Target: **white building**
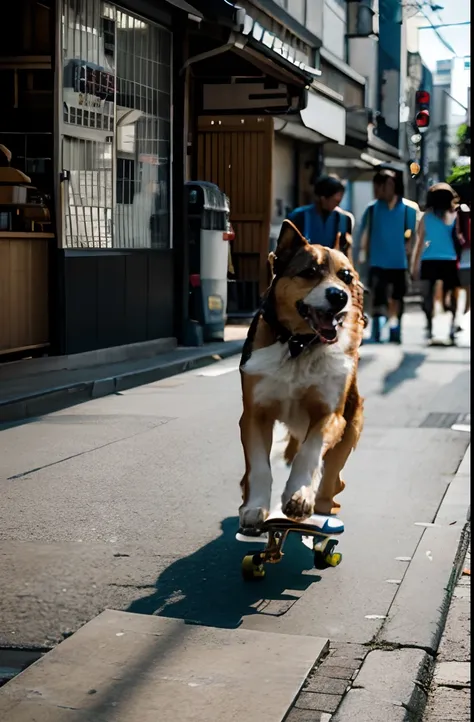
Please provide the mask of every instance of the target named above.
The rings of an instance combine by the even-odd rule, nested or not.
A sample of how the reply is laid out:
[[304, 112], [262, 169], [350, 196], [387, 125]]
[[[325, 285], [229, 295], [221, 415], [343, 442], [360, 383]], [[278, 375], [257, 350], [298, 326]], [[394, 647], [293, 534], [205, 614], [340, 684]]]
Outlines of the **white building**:
[[465, 77], [465, 63], [462, 57], [438, 61], [433, 79], [434, 83], [432, 120], [428, 142], [429, 175], [431, 183], [443, 180], [447, 177], [459, 154], [457, 146], [457, 133], [459, 126], [468, 121], [469, 109], [459, 99], [459, 80]]
[[[274, 213], [272, 219], [272, 233], [276, 234], [287, 209], [295, 204], [310, 203], [313, 197], [311, 180], [322, 171], [335, 173], [348, 182], [342, 207], [353, 213], [358, 221], [373, 196], [372, 179], [376, 167], [384, 162], [400, 169], [405, 168], [399, 149], [399, 118], [401, 71], [396, 59], [391, 63], [382, 57], [379, 51], [379, 15], [380, 5], [396, 15], [401, 5], [400, 0], [304, 0], [260, 0], [254, 4], [271, 11], [271, 6], [277, 5], [322, 40], [319, 53], [321, 76], [314, 84], [317, 88], [325, 89], [330, 99], [345, 106], [345, 133], [337, 139], [331, 136], [338, 124], [334, 107], [327, 106], [324, 119], [318, 118], [319, 127], [313, 126], [321, 135], [320, 139], [307, 137], [303, 145], [294, 138], [283, 137], [284, 129], [276, 131], [275, 150], [279, 159], [274, 167]], [[298, 178], [299, 184], [295, 199], [293, 177]], [[395, 35], [400, 32], [400, 23], [395, 21], [393, 27]], [[292, 167], [294, 176], [286, 171]], [[299, 169], [295, 170], [295, 163], [299, 163]]]

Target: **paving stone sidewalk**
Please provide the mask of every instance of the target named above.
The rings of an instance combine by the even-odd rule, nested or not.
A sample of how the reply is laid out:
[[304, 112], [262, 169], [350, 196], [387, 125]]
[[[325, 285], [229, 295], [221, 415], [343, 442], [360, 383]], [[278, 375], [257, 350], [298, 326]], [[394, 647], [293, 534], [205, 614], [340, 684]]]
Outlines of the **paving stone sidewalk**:
[[471, 692], [470, 679], [471, 670], [470, 651], [470, 598], [471, 594], [470, 573], [471, 565], [469, 548], [463, 568], [463, 572], [455, 589], [439, 650], [431, 687], [423, 722], [467, 722], [471, 720], [470, 707]]
[[[438, 653], [432, 681], [422, 722], [470, 722], [470, 546], [463, 567], [463, 571], [455, 589]], [[332, 722], [341, 719], [345, 722], [344, 715], [336, 714], [347, 691], [353, 686], [365, 659], [371, 650], [370, 646], [349, 643], [331, 644], [326, 655], [313, 669], [285, 722]], [[380, 722], [385, 719], [388, 712], [383, 706], [370, 711], [370, 720]], [[402, 650], [394, 654], [422, 655], [421, 650]], [[397, 719], [404, 719], [406, 714], [401, 707]], [[388, 652], [376, 652], [382, 656]], [[381, 657], [377, 662], [384, 665]], [[407, 719], [413, 718], [408, 714]]]
[[342, 700], [346, 692], [351, 686], [370, 649], [365, 645], [349, 643], [331, 643], [325, 658], [317, 664], [308, 677], [303, 688], [285, 722], [329, 722]]

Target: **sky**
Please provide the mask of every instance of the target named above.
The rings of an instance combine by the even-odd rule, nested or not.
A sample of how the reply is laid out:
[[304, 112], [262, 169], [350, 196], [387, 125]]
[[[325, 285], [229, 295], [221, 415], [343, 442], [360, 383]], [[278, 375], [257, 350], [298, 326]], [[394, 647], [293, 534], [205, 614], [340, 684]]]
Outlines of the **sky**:
[[[437, 4], [444, 8], [436, 12], [431, 11], [426, 3], [423, 7], [424, 11], [434, 26], [446, 23], [470, 22], [470, 0], [436, 0]], [[454, 58], [454, 54], [448, 50], [438, 38], [434, 29], [419, 29], [419, 47], [421, 56], [427, 67], [431, 70], [435, 70], [437, 60]], [[468, 25], [439, 28], [438, 31], [451, 47], [460, 59], [467, 55], [466, 60], [470, 59], [471, 50], [470, 33], [470, 24]], [[459, 59], [456, 64], [456, 71], [453, 75], [453, 96], [464, 105], [467, 105], [467, 88], [470, 84], [470, 70], [463, 67], [464, 63]], [[423, 21], [423, 24], [429, 27], [428, 21]]]

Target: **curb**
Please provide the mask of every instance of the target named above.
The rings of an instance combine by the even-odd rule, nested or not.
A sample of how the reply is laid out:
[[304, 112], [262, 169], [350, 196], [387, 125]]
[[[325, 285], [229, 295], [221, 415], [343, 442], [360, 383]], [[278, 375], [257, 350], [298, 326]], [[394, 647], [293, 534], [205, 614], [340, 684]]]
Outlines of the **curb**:
[[[399, 590], [392, 603], [387, 621], [378, 634], [374, 650], [368, 655], [357, 676], [351, 689], [345, 696], [332, 721], [370, 722], [383, 718], [384, 722], [422, 722], [438, 650], [456, 585], [460, 576], [470, 541], [470, 523], [468, 517], [470, 486], [465, 460], [470, 459], [470, 443], [456, 473], [447, 488], [433, 525], [426, 528], [419, 542]], [[447, 575], [430, 573], [421, 588], [421, 576], [418, 572], [423, 562], [426, 568], [428, 554], [432, 555], [432, 564], [441, 564]], [[412, 620], [415, 593], [421, 602], [418, 612], [418, 619]], [[375, 706], [382, 717], [370, 716], [368, 709]], [[452, 494], [455, 489], [456, 511], [455, 515]], [[455, 527], [452, 521], [461, 523], [463, 527]], [[389, 617], [395, 608], [395, 621]], [[380, 685], [373, 681], [378, 674]], [[378, 654], [377, 664], [370, 666]], [[412, 614], [408, 613], [411, 598]], [[384, 674], [383, 657], [387, 663]]]
[[[454, 589], [462, 569], [462, 565], [470, 542], [470, 524], [468, 518], [470, 499], [470, 442], [455, 474], [447, 487], [433, 523], [425, 528], [400, 586], [394, 598], [386, 620], [377, 636], [377, 643], [400, 648], [409, 646], [424, 650], [434, 657], [437, 653]], [[410, 608], [410, 614], [405, 613]]]
[[[374, 641], [367, 645], [348, 643], [337, 644], [324, 659], [318, 661], [308, 677], [303, 688], [285, 718], [285, 722], [398, 722], [422, 722], [435, 665], [435, 660], [456, 585], [461, 573], [470, 541], [469, 473], [470, 443], [457, 470], [447, 488], [433, 525], [425, 528], [404, 578], [389, 610], [387, 620]], [[413, 619], [413, 593], [418, 601], [417, 619]], [[426, 578], [422, 586], [419, 571], [424, 563]], [[390, 615], [395, 610], [396, 622], [391, 626]], [[433, 565], [441, 565], [443, 571], [439, 574]]]
[[30, 418], [54, 412], [70, 406], [171, 377], [192, 370], [202, 368], [222, 360], [241, 353], [244, 340], [224, 342], [222, 350], [212, 352], [205, 350], [193, 356], [155, 365], [114, 376], [105, 376], [85, 382], [76, 382], [33, 393], [27, 396], [22, 396], [0, 403], [0, 423], [9, 423], [20, 422]]

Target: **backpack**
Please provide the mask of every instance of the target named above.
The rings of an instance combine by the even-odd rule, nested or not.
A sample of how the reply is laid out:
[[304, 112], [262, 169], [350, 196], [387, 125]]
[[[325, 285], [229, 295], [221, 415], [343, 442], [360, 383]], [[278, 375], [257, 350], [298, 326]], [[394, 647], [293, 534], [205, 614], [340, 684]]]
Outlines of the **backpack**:
[[458, 266], [459, 265], [463, 250], [467, 249], [471, 245], [467, 241], [463, 231], [460, 215], [458, 210], [455, 221], [452, 228], [452, 237], [456, 254]]
[[[352, 243], [352, 221], [349, 215], [346, 216], [347, 222], [347, 227], [345, 232], [341, 235], [339, 243], [339, 249], [347, 256], [351, 249]], [[305, 211], [301, 211], [298, 215], [294, 217], [293, 222], [304, 237], [305, 235]], [[336, 217], [336, 224], [335, 229], [334, 246], [336, 243], [337, 237], [338, 237], [342, 213], [336, 210], [335, 209]]]
[[[368, 213], [366, 229], [367, 229], [367, 249], [366, 254], [367, 262], [369, 262], [370, 254], [370, 247], [372, 227], [373, 222], [374, 208], [374, 204], [371, 204], [368, 208]], [[404, 219], [404, 233], [405, 239], [407, 231], [411, 231], [408, 221], [408, 212], [409, 206], [406, 204], [404, 204], [405, 208]]]

